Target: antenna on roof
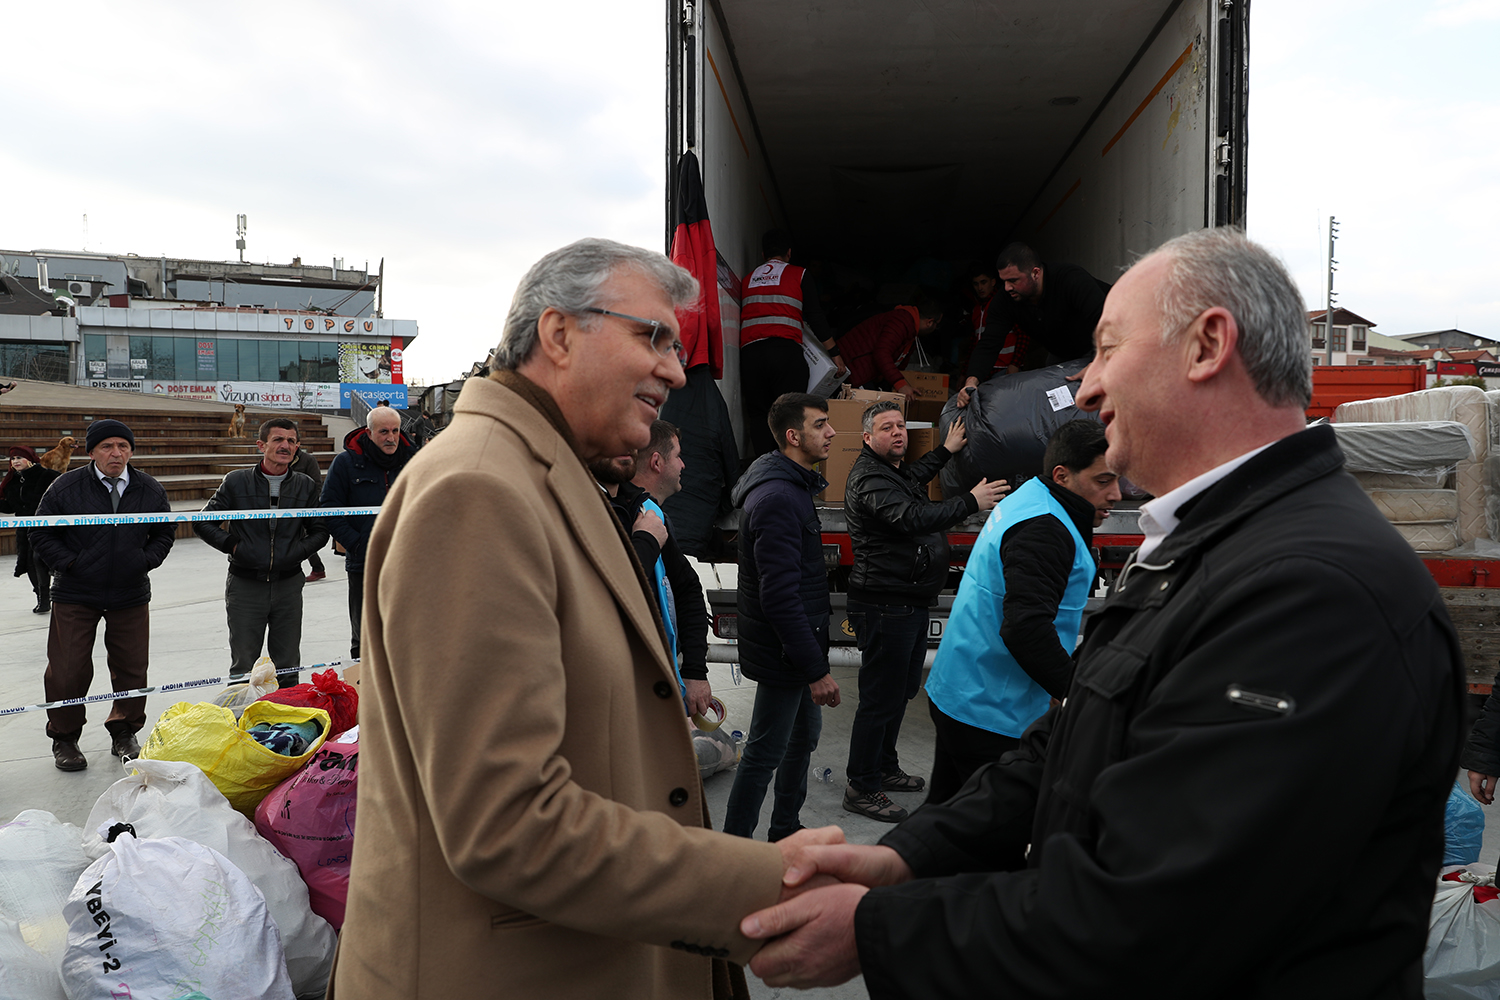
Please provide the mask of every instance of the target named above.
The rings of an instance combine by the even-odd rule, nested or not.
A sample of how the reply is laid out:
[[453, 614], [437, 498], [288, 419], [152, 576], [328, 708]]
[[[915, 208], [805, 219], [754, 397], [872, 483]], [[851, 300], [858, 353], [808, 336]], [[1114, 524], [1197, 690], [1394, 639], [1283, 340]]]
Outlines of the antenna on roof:
[[243, 263], [245, 259], [244, 254], [246, 247], [245, 237], [247, 230], [247, 218], [245, 214], [239, 214], [236, 216], [237, 222], [237, 239], [235, 245], [239, 253], [239, 261]]

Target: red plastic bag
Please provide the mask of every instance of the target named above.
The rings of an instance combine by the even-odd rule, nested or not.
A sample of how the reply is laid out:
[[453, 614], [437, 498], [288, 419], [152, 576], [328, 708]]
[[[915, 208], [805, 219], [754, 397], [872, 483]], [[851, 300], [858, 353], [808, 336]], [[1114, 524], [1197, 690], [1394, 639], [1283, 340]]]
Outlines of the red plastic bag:
[[273, 691], [259, 700], [287, 705], [319, 708], [328, 712], [331, 720], [331, 735], [342, 733], [355, 725], [357, 721], [358, 694], [355, 688], [341, 680], [333, 668], [319, 673], [313, 673], [311, 682]]
[[326, 743], [301, 770], [271, 791], [261, 802], [254, 814], [255, 828], [283, 855], [295, 863], [307, 884], [311, 910], [337, 930], [341, 929], [345, 913], [354, 834], [357, 797], [358, 734], [356, 730]]

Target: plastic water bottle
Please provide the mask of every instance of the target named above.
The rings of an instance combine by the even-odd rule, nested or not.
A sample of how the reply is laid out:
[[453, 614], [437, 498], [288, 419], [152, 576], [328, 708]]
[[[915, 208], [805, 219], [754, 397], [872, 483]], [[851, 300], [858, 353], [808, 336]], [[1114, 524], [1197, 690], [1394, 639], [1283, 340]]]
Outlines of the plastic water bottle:
[[733, 730], [730, 734], [731, 739], [734, 749], [736, 762], [742, 759], [746, 740], [745, 734], [739, 730]]
[[831, 768], [827, 767], [813, 767], [812, 774], [815, 780], [827, 784], [832, 784], [833, 778], [833, 773]]

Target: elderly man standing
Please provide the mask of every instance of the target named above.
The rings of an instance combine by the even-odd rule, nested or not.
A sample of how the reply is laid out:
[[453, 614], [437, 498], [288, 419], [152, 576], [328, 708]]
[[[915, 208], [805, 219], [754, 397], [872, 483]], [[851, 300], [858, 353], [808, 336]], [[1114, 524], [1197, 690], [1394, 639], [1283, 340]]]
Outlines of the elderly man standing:
[[[344, 450], [335, 457], [323, 485], [320, 506], [335, 508], [381, 506], [397, 477], [416, 451], [400, 430], [401, 416], [389, 406], [376, 406], [367, 413], [365, 428], [357, 428], [344, 437]], [[375, 520], [375, 515], [339, 515], [325, 518], [328, 531], [345, 550], [348, 581], [348, 606], [351, 629], [351, 658], [360, 659], [365, 555]]]
[[[1463, 671], [1457, 639], [1432, 576], [1347, 474], [1331, 427], [1304, 428], [1311, 381], [1303, 302], [1282, 264], [1236, 231], [1208, 230], [1175, 239], [1136, 264], [1111, 291], [1096, 333], [1097, 352], [1077, 399], [1107, 424], [1109, 466], [1157, 496], [1141, 513], [1146, 539], [1089, 625], [1067, 700], [1029, 728], [1016, 751], [978, 771], [948, 804], [925, 807], [874, 847], [806, 847], [792, 882], [818, 870], [863, 883], [814, 889], [745, 923], [752, 937], [795, 932], [761, 952], [752, 966], [771, 983], [837, 981], [861, 970], [875, 997], [920, 996], [1419, 997], [1433, 886], [1442, 855], [1444, 805], [1458, 765]], [[1354, 877], [1322, 877], [1317, 866], [1331, 855]], [[1029, 844], [1023, 869], [999, 867]]]
[[[280, 688], [297, 684], [302, 624], [304, 578], [301, 563], [327, 541], [328, 534], [318, 518], [278, 518], [219, 522], [194, 521], [194, 531], [215, 548], [229, 555], [225, 600], [230, 642], [231, 678], [247, 677], [264, 646], [275, 664]], [[298, 450], [298, 425], [289, 418], [275, 417], [261, 423], [257, 445], [263, 459], [257, 466], [229, 472], [203, 511], [237, 511], [317, 508], [317, 491], [312, 479], [290, 467]]]
[[967, 442], [963, 419], [953, 420], [942, 444], [911, 464], [906, 463], [908, 440], [904, 417], [896, 402], [884, 401], [869, 405], [863, 416], [863, 445], [846, 483], [845, 507], [854, 553], [846, 610], [860, 649], [859, 701], [850, 735], [844, 810], [884, 822], [900, 822], [908, 811], [890, 800], [888, 792], [919, 792], [926, 783], [900, 767], [897, 743], [907, 703], [918, 694], [927, 649], [928, 611], [948, 579], [950, 554], [946, 530], [975, 513], [990, 510], [1009, 489], [1007, 482], [983, 480], [969, 492], [937, 503], [928, 499], [926, 486]]
[[668, 390], [684, 385], [675, 309], [692, 307], [698, 283], [659, 254], [591, 238], [549, 253], [521, 278], [490, 377], [467, 380], [448, 428], [416, 456], [391, 493], [369, 542], [365, 672], [362, 679], [360, 807], [378, 821], [363, 827], [354, 852], [347, 916], [329, 996], [334, 1000], [501, 995], [518, 998], [706, 998], [731, 986], [729, 960], [743, 963], [757, 946], [738, 932], [738, 918], [779, 898], [784, 851], [709, 831], [696, 763], [673, 670], [639, 565], [587, 463], [642, 448]]
[[[104, 621], [107, 656], [113, 691], [127, 691], [147, 685], [150, 585], [148, 573], [163, 563], [174, 542], [174, 527], [165, 521], [151, 524], [97, 524], [31, 528], [30, 543], [54, 574], [45, 691], [49, 702], [87, 696], [93, 675], [92, 653], [99, 622]], [[135, 443], [132, 430], [117, 419], [93, 421], [85, 436], [90, 465], [63, 473], [41, 497], [37, 516], [165, 513], [171, 510], [164, 488], [148, 474], [128, 467]], [[87, 760], [77, 745], [87, 718], [82, 705], [48, 710], [47, 733], [52, 739], [56, 767], [67, 772], [86, 769]], [[136, 736], [145, 723], [145, 696], [116, 700], [104, 725], [112, 737], [111, 752], [115, 757], [136, 757], [141, 752]]]

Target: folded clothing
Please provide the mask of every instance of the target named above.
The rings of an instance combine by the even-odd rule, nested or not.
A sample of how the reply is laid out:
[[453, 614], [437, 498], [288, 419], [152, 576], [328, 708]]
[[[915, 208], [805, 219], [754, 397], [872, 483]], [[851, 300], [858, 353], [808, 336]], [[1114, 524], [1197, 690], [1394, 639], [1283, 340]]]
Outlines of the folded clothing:
[[273, 752], [283, 756], [294, 757], [303, 755], [314, 742], [322, 735], [323, 727], [316, 719], [298, 723], [258, 723], [248, 730], [248, 734], [259, 743]]

